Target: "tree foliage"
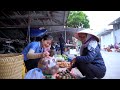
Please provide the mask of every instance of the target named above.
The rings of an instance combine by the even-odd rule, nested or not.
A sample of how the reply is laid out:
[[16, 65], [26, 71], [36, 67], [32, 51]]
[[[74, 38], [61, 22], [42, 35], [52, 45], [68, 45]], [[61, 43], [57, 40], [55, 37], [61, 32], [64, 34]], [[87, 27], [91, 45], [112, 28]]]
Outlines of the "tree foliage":
[[85, 28], [89, 28], [90, 27], [89, 22], [90, 21], [86, 18], [89, 17], [84, 13], [81, 11], [70, 11], [68, 18], [67, 25], [68, 27], [79, 28], [80, 27]]

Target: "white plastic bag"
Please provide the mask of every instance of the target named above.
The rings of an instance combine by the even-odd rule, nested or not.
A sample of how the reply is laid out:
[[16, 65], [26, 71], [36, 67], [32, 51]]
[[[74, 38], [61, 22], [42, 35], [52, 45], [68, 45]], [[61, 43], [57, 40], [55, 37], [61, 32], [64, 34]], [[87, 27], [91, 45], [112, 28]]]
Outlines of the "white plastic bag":
[[40, 60], [38, 64], [38, 68], [42, 69], [43, 73], [46, 74], [52, 74], [52, 75], [56, 73], [57, 71], [58, 73], [59, 66], [58, 66], [56, 61], [54, 57], [51, 57], [47, 58], [42, 58], [42, 60]]
[[58, 55], [56, 56], [55, 57], [56, 61], [65, 61], [64, 57], [61, 56], [63, 55]]
[[23, 78], [26, 79], [45, 79], [45, 77], [42, 72], [42, 70], [38, 68], [33, 68], [35, 69], [32, 69], [26, 73], [25, 77]]

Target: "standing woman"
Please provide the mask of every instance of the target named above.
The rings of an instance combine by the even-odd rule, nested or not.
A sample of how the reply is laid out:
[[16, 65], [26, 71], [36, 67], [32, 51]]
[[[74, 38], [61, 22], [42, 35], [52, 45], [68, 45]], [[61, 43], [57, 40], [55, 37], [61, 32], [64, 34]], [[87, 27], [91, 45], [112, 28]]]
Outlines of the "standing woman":
[[35, 41], [30, 43], [26, 46], [22, 52], [22, 53], [24, 56], [25, 65], [27, 69], [28, 72], [30, 70], [37, 67], [38, 65], [38, 60], [39, 62], [40, 58], [43, 58], [49, 56], [49, 54], [48, 50], [50, 49], [52, 41], [53, 41], [53, 37], [49, 35], [44, 35], [40, 41]]
[[84, 77], [85, 75], [85, 79], [99, 78], [103, 78], [106, 72], [106, 68], [103, 57], [102, 56], [100, 50], [99, 43], [98, 45], [99, 41], [99, 38], [94, 34], [93, 34], [91, 30], [87, 29], [85, 30], [80, 31], [76, 33], [75, 34], [75, 38], [76, 38], [82, 42], [82, 45], [80, 51], [80, 56], [78, 56], [71, 61], [71, 65], [73, 65], [69, 68], [68, 69], [70, 70], [75, 67], [77, 67], [80, 72], [81, 72]]

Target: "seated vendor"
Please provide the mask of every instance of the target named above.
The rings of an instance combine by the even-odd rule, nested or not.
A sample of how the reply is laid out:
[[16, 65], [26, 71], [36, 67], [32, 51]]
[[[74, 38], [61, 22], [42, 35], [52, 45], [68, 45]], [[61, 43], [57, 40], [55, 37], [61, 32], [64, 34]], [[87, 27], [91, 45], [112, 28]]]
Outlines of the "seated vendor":
[[49, 53], [47, 49], [46, 51], [46, 48], [50, 49], [52, 41], [53, 41], [53, 37], [49, 35], [44, 35], [40, 41], [35, 41], [30, 43], [26, 46], [22, 52], [22, 53], [24, 56], [25, 65], [27, 69], [28, 72], [30, 70], [37, 67], [38, 63], [38, 60], [39, 62], [40, 58], [43, 58], [49, 56]]

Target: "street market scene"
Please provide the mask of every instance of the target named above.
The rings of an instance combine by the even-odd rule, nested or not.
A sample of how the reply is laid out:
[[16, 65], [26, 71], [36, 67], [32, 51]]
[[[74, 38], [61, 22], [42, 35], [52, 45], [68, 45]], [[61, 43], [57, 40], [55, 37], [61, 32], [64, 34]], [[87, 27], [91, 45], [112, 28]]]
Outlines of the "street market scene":
[[[92, 27], [91, 23], [94, 17], [94, 12], [99, 13], [109, 13], [110, 11], [81, 11], [10, 11], [3, 9], [0, 13], [0, 79], [120, 79], [120, 59], [119, 61], [120, 55], [120, 14], [120, 10], [117, 15], [106, 24], [107, 28], [104, 26], [102, 30], [97, 23]], [[97, 30], [95, 26], [100, 29]], [[100, 17], [104, 20], [102, 16]], [[92, 15], [93, 18], [91, 19]], [[106, 19], [107, 22], [107, 16]]]

